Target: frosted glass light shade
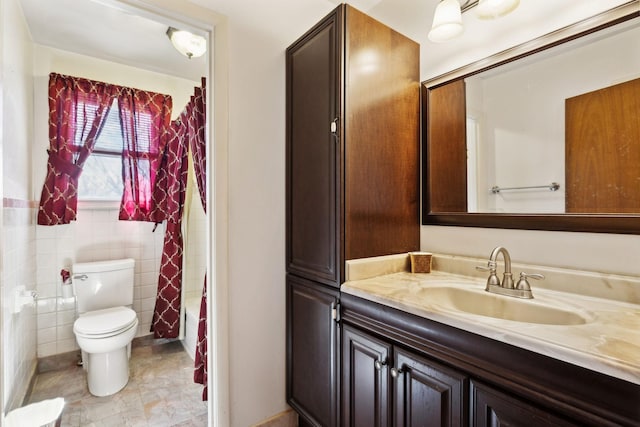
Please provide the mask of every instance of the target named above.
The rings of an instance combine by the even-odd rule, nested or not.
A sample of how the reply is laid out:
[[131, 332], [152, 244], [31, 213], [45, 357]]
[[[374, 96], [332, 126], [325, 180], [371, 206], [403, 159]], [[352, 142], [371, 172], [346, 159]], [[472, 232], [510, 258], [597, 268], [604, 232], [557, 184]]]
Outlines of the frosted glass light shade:
[[477, 16], [481, 19], [494, 19], [506, 15], [516, 9], [520, 2], [520, 0], [479, 0], [476, 10]]
[[187, 31], [179, 30], [172, 27], [169, 27], [166, 33], [175, 49], [189, 58], [202, 56], [206, 51], [206, 39], [201, 36], [193, 34]]
[[437, 5], [435, 12], [431, 30], [428, 35], [429, 40], [433, 42], [443, 42], [451, 39], [459, 35], [463, 32], [464, 28], [462, 24], [462, 20], [460, 4], [457, 0], [443, 0]]

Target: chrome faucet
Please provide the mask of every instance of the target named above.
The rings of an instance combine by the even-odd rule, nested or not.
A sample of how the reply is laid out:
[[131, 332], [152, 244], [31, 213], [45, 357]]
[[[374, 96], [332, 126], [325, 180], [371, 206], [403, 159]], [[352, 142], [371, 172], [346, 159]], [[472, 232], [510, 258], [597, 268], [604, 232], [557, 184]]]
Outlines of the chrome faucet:
[[[533, 298], [530, 286], [526, 278], [539, 279], [544, 279], [544, 275], [538, 274], [520, 273], [520, 277], [516, 285], [514, 285], [511, 269], [511, 258], [507, 249], [501, 246], [497, 246], [491, 253], [486, 267], [482, 266], [477, 266], [477, 270], [489, 271], [489, 276], [485, 289], [486, 291], [503, 295], [529, 299]], [[504, 261], [504, 271], [502, 281], [497, 277], [497, 257], [502, 254]]]

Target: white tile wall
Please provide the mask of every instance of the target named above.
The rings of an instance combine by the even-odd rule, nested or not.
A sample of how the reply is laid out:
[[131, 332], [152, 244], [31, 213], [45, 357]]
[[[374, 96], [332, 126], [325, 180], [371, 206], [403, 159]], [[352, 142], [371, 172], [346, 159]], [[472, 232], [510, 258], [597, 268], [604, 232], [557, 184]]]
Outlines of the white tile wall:
[[3, 340], [5, 348], [4, 359], [4, 372], [9, 372], [13, 375], [3, 375], [6, 397], [11, 399], [7, 406], [12, 407], [19, 405], [26, 392], [29, 381], [36, 368], [36, 304], [24, 306], [20, 312], [14, 312], [15, 291], [18, 286], [24, 286], [26, 290], [36, 290], [36, 269], [33, 261], [35, 253], [35, 242], [34, 229], [31, 221], [33, 209], [23, 208], [11, 208], [5, 207], [3, 211], [3, 283]]
[[37, 341], [37, 356], [42, 357], [72, 351], [78, 349], [73, 332], [73, 323], [76, 317], [74, 298], [66, 299], [62, 297], [60, 270], [65, 269], [71, 271], [72, 263], [125, 258], [135, 258], [134, 304], [133, 309], [137, 312], [139, 323], [137, 336], [149, 334], [157, 286], [157, 280], [164, 236], [164, 225], [159, 225], [153, 233], [153, 223], [118, 221], [118, 208], [114, 204], [106, 208], [84, 208], [81, 203], [78, 210], [77, 221], [67, 225], [49, 226], [35, 226], [36, 242], [37, 287], [39, 295], [37, 317], [38, 322]]

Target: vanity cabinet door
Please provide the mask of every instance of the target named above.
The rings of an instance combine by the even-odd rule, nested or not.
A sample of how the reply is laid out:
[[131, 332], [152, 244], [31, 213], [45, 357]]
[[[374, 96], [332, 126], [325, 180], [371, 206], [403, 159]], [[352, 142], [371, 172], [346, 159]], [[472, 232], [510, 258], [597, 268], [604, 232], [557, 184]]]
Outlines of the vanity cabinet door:
[[391, 390], [389, 386], [389, 368], [392, 346], [387, 343], [347, 325], [343, 325], [342, 336], [342, 425], [353, 427], [381, 427], [390, 425], [391, 403]]
[[521, 426], [525, 427], [538, 426], [578, 426], [578, 425], [560, 418], [544, 410], [482, 384], [472, 380], [471, 385], [471, 427]]
[[467, 426], [468, 382], [466, 375], [401, 349], [396, 348], [394, 352], [395, 366], [391, 370], [391, 374], [394, 379], [394, 397], [395, 426], [399, 427], [404, 426]]
[[336, 318], [339, 291], [288, 274], [287, 279], [287, 397], [289, 404], [300, 414], [301, 426], [305, 422], [315, 425], [330, 427], [338, 425], [338, 382], [339, 330]]

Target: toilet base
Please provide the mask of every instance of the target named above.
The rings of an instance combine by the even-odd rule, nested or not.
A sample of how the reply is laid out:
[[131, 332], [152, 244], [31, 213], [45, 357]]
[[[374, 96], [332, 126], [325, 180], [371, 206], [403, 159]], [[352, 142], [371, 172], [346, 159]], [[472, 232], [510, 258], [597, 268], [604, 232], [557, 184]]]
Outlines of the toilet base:
[[129, 378], [128, 353], [128, 345], [119, 349], [105, 353], [85, 353], [88, 357], [88, 366], [86, 366], [88, 388], [91, 394], [99, 397], [108, 396], [116, 393], [126, 386]]

